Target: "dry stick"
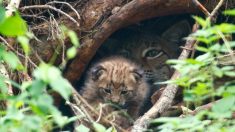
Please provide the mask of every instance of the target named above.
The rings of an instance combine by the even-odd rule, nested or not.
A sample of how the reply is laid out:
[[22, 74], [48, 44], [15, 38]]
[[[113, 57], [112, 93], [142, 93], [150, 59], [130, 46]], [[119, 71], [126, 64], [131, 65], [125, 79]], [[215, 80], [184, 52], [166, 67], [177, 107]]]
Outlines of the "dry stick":
[[58, 3], [68, 5], [66, 6], [70, 7], [70, 9], [74, 11], [76, 13], [77, 17], [78, 20], [82, 19], [81, 18], [79, 14], [76, 10], [77, 9], [74, 9], [72, 5], [66, 2], [56, 1], [50, 1], [52, 2], [48, 2], [47, 4], [51, 4]]
[[[73, 95], [72, 102], [73, 100], [75, 104], [76, 103], [77, 106], [80, 106], [82, 102], [92, 113], [93, 114], [95, 114], [98, 118], [99, 116], [99, 112], [98, 112], [90, 105], [89, 104], [74, 88], [72, 90]], [[106, 123], [116, 127], [117, 128], [122, 132], [127, 132], [127, 131], [123, 129], [123, 128], [116, 124], [111, 121], [110, 121], [105, 118], [101, 117], [101, 118], [100, 120]], [[73, 110], [75, 109], [73, 107], [75, 106], [69, 105], [72, 109]], [[75, 111], [73, 111], [75, 115], [76, 115], [77, 112]]]
[[[171, 106], [171, 102], [172, 103], [178, 89], [177, 85], [173, 84], [168, 84], [162, 94], [160, 98], [154, 105], [151, 109], [135, 122], [133, 128], [132, 127], [132, 132], [141, 132], [147, 128], [148, 124], [148, 122], [159, 114], [163, 112]], [[189, 56], [190, 52], [189, 50], [185, 50], [189, 48], [189, 49], [193, 48], [193, 47], [197, 42], [194, 41], [196, 40], [192, 40], [188, 39], [185, 45], [185, 49], [182, 52], [178, 59], [180, 60], [185, 59]], [[221, 0], [217, 5], [212, 12], [214, 14], [209, 15], [209, 19], [211, 20], [223, 3], [224, 0]], [[177, 71], [175, 71], [171, 78], [171, 80], [174, 80], [180, 77], [180, 73]], [[193, 28], [193, 32], [194, 32], [198, 29], [198, 25], [196, 23]], [[202, 9], [207, 9], [205, 8], [199, 8]]]
[[[132, 132], [141, 132], [147, 128], [148, 124], [148, 122], [159, 114], [163, 112], [171, 106], [173, 100], [178, 89], [177, 85], [173, 84], [168, 84], [162, 94], [159, 100], [154, 104], [152, 108], [141, 117], [135, 122], [133, 128], [132, 127]], [[188, 39], [184, 47], [185, 47], [182, 52], [178, 59], [181, 60], [186, 59], [189, 55], [191, 50], [186, 50], [188, 49], [192, 49], [193, 45], [194, 47], [195, 40], [189, 39]], [[174, 80], [180, 77], [180, 73], [177, 71], [175, 71], [171, 78], [171, 80]], [[198, 28], [197, 24], [196, 23], [193, 27], [193, 32], [195, 32]]]
[[31, 59], [26, 57], [22, 54], [18, 52], [17, 51], [17, 50], [8, 43], [4, 38], [0, 36], [0, 40], [11, 50], [13, 51], [19, 56], [25, 59], [29, 59], [28, 60], [36, 69], [37, 66]]
[[66, 13], [62, 11], [61, 10], [49, 5], [35, 5], [31, 6], [25, 6], [19, 9], [23, 10], [36, 8], [49, 9], [56, 11], [66, 16], [67, 17], [79, 27], [80, 25], [76, 20]]
[[208, 16], [210, 15], [210, 14], [206, 8], [197, 0], [192, 0], [195, 5], [205, 14]]

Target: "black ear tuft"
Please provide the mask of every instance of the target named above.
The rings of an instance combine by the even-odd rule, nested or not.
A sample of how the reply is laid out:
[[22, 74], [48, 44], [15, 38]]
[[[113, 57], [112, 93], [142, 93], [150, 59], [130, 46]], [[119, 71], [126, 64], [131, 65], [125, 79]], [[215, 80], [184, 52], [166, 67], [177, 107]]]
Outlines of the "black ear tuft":
[[91, 69], [91, 74], [92, 78], [94, 81], [98, 79], [99, 79], [99, 78], [102, 74], [105, 69], [101, 66], [99, 65], [94, 67]]
[[138, 82], [143, 78], [144, 72], [143, 70], [139, 69], [134, 69], [133, 72], [133, 74], [135, 78], [136, 82]]

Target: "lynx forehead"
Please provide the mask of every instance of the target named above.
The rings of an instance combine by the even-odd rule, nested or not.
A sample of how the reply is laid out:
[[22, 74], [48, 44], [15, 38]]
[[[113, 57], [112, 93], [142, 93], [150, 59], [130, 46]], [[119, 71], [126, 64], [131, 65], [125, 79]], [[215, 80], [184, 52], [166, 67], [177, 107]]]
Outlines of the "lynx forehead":
[[95, 68], [94, 68], [92, 72], [95, 74], [95, 72], [99, 72], [100, 76], [96, 81], [98, 86], [103, 88], [108, 87], [112, 87], [106, 85], [112, 85], [114, 89], [119, 89], [123, 87], [125, 87], [126, 90], [132, 90], [136, 89], [135, 84], [137, 84], [138, 79], [136, 78], [142, 78], [142, 75], [143, 73], [137, 65], [125, 59], [116, 57], [117, 58], [112, 58], [112, 60], [106, 60], [102, 62]]

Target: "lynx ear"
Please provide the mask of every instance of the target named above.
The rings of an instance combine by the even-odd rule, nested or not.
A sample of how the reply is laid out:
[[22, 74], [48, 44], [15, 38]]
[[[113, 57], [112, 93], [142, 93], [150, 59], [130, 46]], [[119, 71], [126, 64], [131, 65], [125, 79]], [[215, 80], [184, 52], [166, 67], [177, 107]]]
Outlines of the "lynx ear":
[[106, 69], [99, 65], [97, 66], [95, 66], [95, 67], [91, 69], [91, 74], [92, 80], [96, 81], [98, 78], [99, 80], [99, 78], [105, 70]]
[[143, 70], [139, 69], [134, 69], [133, 72], [134, 77], [136, 81], [137, 82], [138, 82], [143, 78], [144, 72]]
[[162, 35], [163, 38], [168, 41], [175, 44], [179, 44], [182, 40], [182, 38], [187, 36], [191, 31], [191, 28], [189, 23], [187, 22], [189, 21], [184, 20], [182, 21], [181, 21], [175, 24], [165, 31]]

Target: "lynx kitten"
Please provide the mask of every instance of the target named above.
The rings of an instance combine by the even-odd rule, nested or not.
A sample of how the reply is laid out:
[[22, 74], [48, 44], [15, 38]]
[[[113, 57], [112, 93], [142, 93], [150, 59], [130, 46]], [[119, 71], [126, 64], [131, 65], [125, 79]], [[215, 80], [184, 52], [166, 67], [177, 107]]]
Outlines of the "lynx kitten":
[[[122, 57], [114, 56], [116, 57], [110, 57], [102, 60], [92, 67], [89, 72], [83, 88], [82, 95], [87, 101], [90, 105], [96, 108], [101, 104], [110, 102], [118, 106], [123, 109], [126, 109], [128, 114], [134, 119], [138, 117], [142, 105], [143, 105], [144, 101], [147, 96], [149, 89], [144, 77], [143, 72], [138, 65]], [[103, 114], [106, 115], [111, 113], [115, 111], [116, 107], [109, 106], [103, 110]], [[124, 123], [123, 121], [119, 122], [120, 124]]]

